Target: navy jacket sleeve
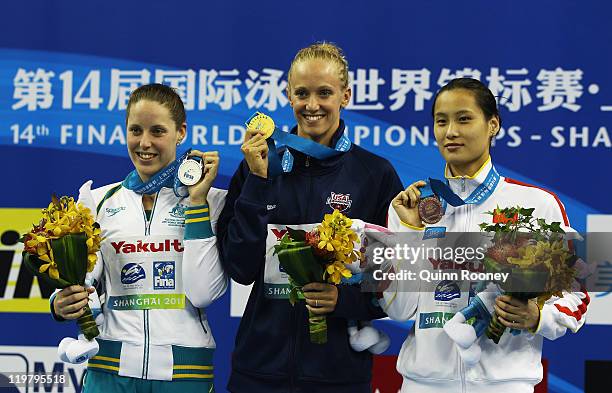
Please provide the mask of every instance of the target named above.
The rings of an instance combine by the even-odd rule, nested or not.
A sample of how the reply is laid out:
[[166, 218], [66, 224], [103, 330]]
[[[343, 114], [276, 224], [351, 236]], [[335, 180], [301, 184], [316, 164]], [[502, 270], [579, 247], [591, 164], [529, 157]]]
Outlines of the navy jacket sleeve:
[[231, 180], [225, 205], [217, 224], [217, 233], [222, 263], [225, 270], [234, 281], [246, 285], [253, 283], [264, 267], [267, 226], [269, 220], [268, 205], [276, 203], [271, 194], [272, 182], [250, 173], [245, 161], [243, 161]]
[[[335, 310], [330, 316], [340, 317], [349, 319], [364, 320], [383, 318], [387, 316], [383, 311], [378, 302], [375, 293], [369, 293], [361, 292], [360, 286], [346, 285], [338, 285], [338, 298]], [[372, 221], [372, 223], [383, 226], [387, 226], [387, 214], [390, 203], [403, 188], [401, 181], [392, 166], [387, 162], [388, 166], [382, 181], [378, 196], [375, 217]]]

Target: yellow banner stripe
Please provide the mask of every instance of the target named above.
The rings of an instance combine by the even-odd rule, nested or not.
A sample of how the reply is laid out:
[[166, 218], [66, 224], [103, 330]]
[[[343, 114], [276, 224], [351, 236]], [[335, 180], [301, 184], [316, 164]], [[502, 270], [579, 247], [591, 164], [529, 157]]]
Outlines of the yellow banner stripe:
[[95, 356], [90, 359], [95, 360], [99, 360], [108, 361], [112, 362], [119, 363], [120, 359], [119, 358], [115, 358], [103, 356]]
[[187, 210], [185, 211], [185, 215], [191, 215], [196, 214], [209, 212], [209, 208], [201, 208], [203, 209]]
[[185, 221], [186, 225], [188, 223], [194, 223], [208, 221], [210, 220], [210, 217], [201, 217], [203, 218], [186, 219]]
[[173, 366], [173, 369], [178, 370], [190, 369], [197, 370], [213, 370], [213, 366], [208, 366], [190, 365], [177, 365]]
[[184, 378], [195, 378], [208, 379], [213, 378], [213, 374], [173, 374], [173, 379]]
[[37, 298], [31, 298], [27, 299], [0, 299], [0, 312], [30, 313], [50, 313], [50, 308], [49, 299]]
[[96, 368], [109, 369], [107, 370], [117, 371], [117, 372], [119, 371], [119, 367], [107, 365], [103, 365], [88, 363], [88, 367]]

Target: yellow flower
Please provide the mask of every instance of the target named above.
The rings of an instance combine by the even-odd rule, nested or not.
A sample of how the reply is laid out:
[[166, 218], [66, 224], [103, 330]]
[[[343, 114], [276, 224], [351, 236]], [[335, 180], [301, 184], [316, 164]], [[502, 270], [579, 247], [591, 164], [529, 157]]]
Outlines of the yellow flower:
[[342, 277], [350, 278], [352, 275], [351, 271], [346, 267], [346, 265], [339, 261], [335, 261], [327, 266], [325, 272], [327, 276], [327, 281], [335, 284], [340, 284]]
[[508, 257], [508, 262], [523, 268], [531, 267], [543, 264], [551, 275], [551, 277], [561, 273], [566, 265], [565, 262], [571, 255], [562, 241], [555, 241], [551, 242], [545, 241], [539, 241], [535, 244], [530, 244], [518, 249], [519, 258]]
[[59, 277], [59, 273], [57, 267], [57, 266], [54, 262], [50, 261], [49, 263], [41, 265], [39, 269], [40, 273], [44, 272], [47, 270], [50, 277], [54, 279], [58, 279]]
[[97, 261], [97, 257], [96, 253], [90, 253], [89, 255], [88, 253], [87, 270], [89, 272], [93, 271], [95, 264]]
[[344, 254], [350, 254], [354, 247], [354, 242], [358, 240], [357, 236], [351, 228], [352, 220], [343, 215], [339, 210], [335, 209], [332, 214], [326, 214], [322, 223], [318, 226], [319, 238], [318, 248], [337, 252]]
[[50, 245], [50, 239], [57, 239], [69, 234], [84, 233], [87, 238], [86, 242], [88, 253], [87, 262], [87, 270], [91, 273], [97, 261], [97, 253], [100, 249], [100, 244], [102, 240], [101, 231], [99, 227], [95, 222], [90, 210], [81, 204], [77, 204], [72, 197], [65, 197], [58, 198], [53, 196], [52, 201], [46, 209], [42, 209], [43, 220], [39, 226], [35, 226], [33, 231], [26, 235], [28, 239], [25, 244], [27, 252], [35, 255], [46, 263], [39, 268], [40, 272], [48, 271], [51, 278], [58, 278], [59, 274]]

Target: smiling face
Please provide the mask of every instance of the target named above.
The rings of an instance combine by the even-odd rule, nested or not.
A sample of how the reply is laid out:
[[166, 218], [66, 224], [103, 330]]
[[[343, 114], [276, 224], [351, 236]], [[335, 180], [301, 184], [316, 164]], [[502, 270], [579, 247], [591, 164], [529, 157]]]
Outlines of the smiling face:
[[498, 132], [500, 124], [497, 116], [486, 119], [484, 112], [477, 104], [474, 94], [468, 90], [459, 88], [441, 92], [435, 101], [434, 114], [434, 133], [438, 147], [443, 157], [448, 164], [454, 176], [472, 176], [485, 163], [489, 156], [490, 139]]
[[127, 144], [129, 156], [142, 180], [146, 181], [176, 158], [176, 145], [184, 138], [186, 131], [186, 126], [184, 122], [178, 129], [167, 107], [155, 101], [142, 99], [130, 107], [127, 122]]
[[340, 110], [349, 103], [351, 92], [350, 88], [345, 88], [340, 76], [339, 67], [334, 62], [323, 59], [307, 59], [294, 64], [291, 71], [287, 91], [288, 98], [298, 124], [298, 135], [324, 145], [328, 146], [340, 123]]

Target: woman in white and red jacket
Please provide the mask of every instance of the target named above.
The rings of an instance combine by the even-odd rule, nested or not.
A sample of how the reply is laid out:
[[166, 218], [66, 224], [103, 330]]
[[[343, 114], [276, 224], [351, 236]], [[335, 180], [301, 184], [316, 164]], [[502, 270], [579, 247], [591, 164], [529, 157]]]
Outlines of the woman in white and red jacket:
[[[439, 281], [395, 281], [383, 295], [384, 309], [391, 318], [404, 321], [415, 316], [415, 323], [401, 349], [396, 368], [405, 377], [401, 392], [482, 392], [511, 393], [532, 392], [534, 387], [542, 378], [541, 355], [543, 337], [555, 339], [565, 334], [567, 328], [575, 332], [584, 324], [589, 297], [586, 291], [566, 293], [560, 298], [552, 297], [541, 310], [534, 301], [524, 302], [506, 295], [498, 296], [491, 305], [506, 327], [519, 330], [520, 334], [504, 334], [498, 345], [484, 336], [478, 342], [482, 351], [479, 363], [469, 366], [463, 361], [455, 344], [443, 330], [444, 323], [469, 304], [470, 290], [460, 290], [451, 283], [438, 292]], [[434, 130], [437, 145], [446, 162], [445, 177], [451, 190], [468, 203], [455, 207], [448, 205], [440, 222], [428, 227], [424, 225], [419, 212], [418, 203], [427, 182], [417, 181], [396, 196], [389, 210], [389, 226], [391, 230], [408, 233], [426, 244], [435, 244], [444, 233], [480, 232], [479, 223], [492, 222], [493, 217], [487, 213], [497, 208], [514, 207], [535, 208], [532, 216], [569, 226], [563, 205], [555, 195], [543, 189], [500, 176], [492, 164], [489, 151], [490, 142], [499, 130], [501, 121], [494, 96], [479, 80], [460, 78], [452, 81], [441, 89], [435, 97], [433, 106]], [[425, 259], [418, 261], [420, 268], [436, 269], [445, 265]], [[452, 297], [441, 293], [448, 290], [450, 284], [455, 290]], [[464, 263], [460, 269], [471, 269], [470, 263]]]

